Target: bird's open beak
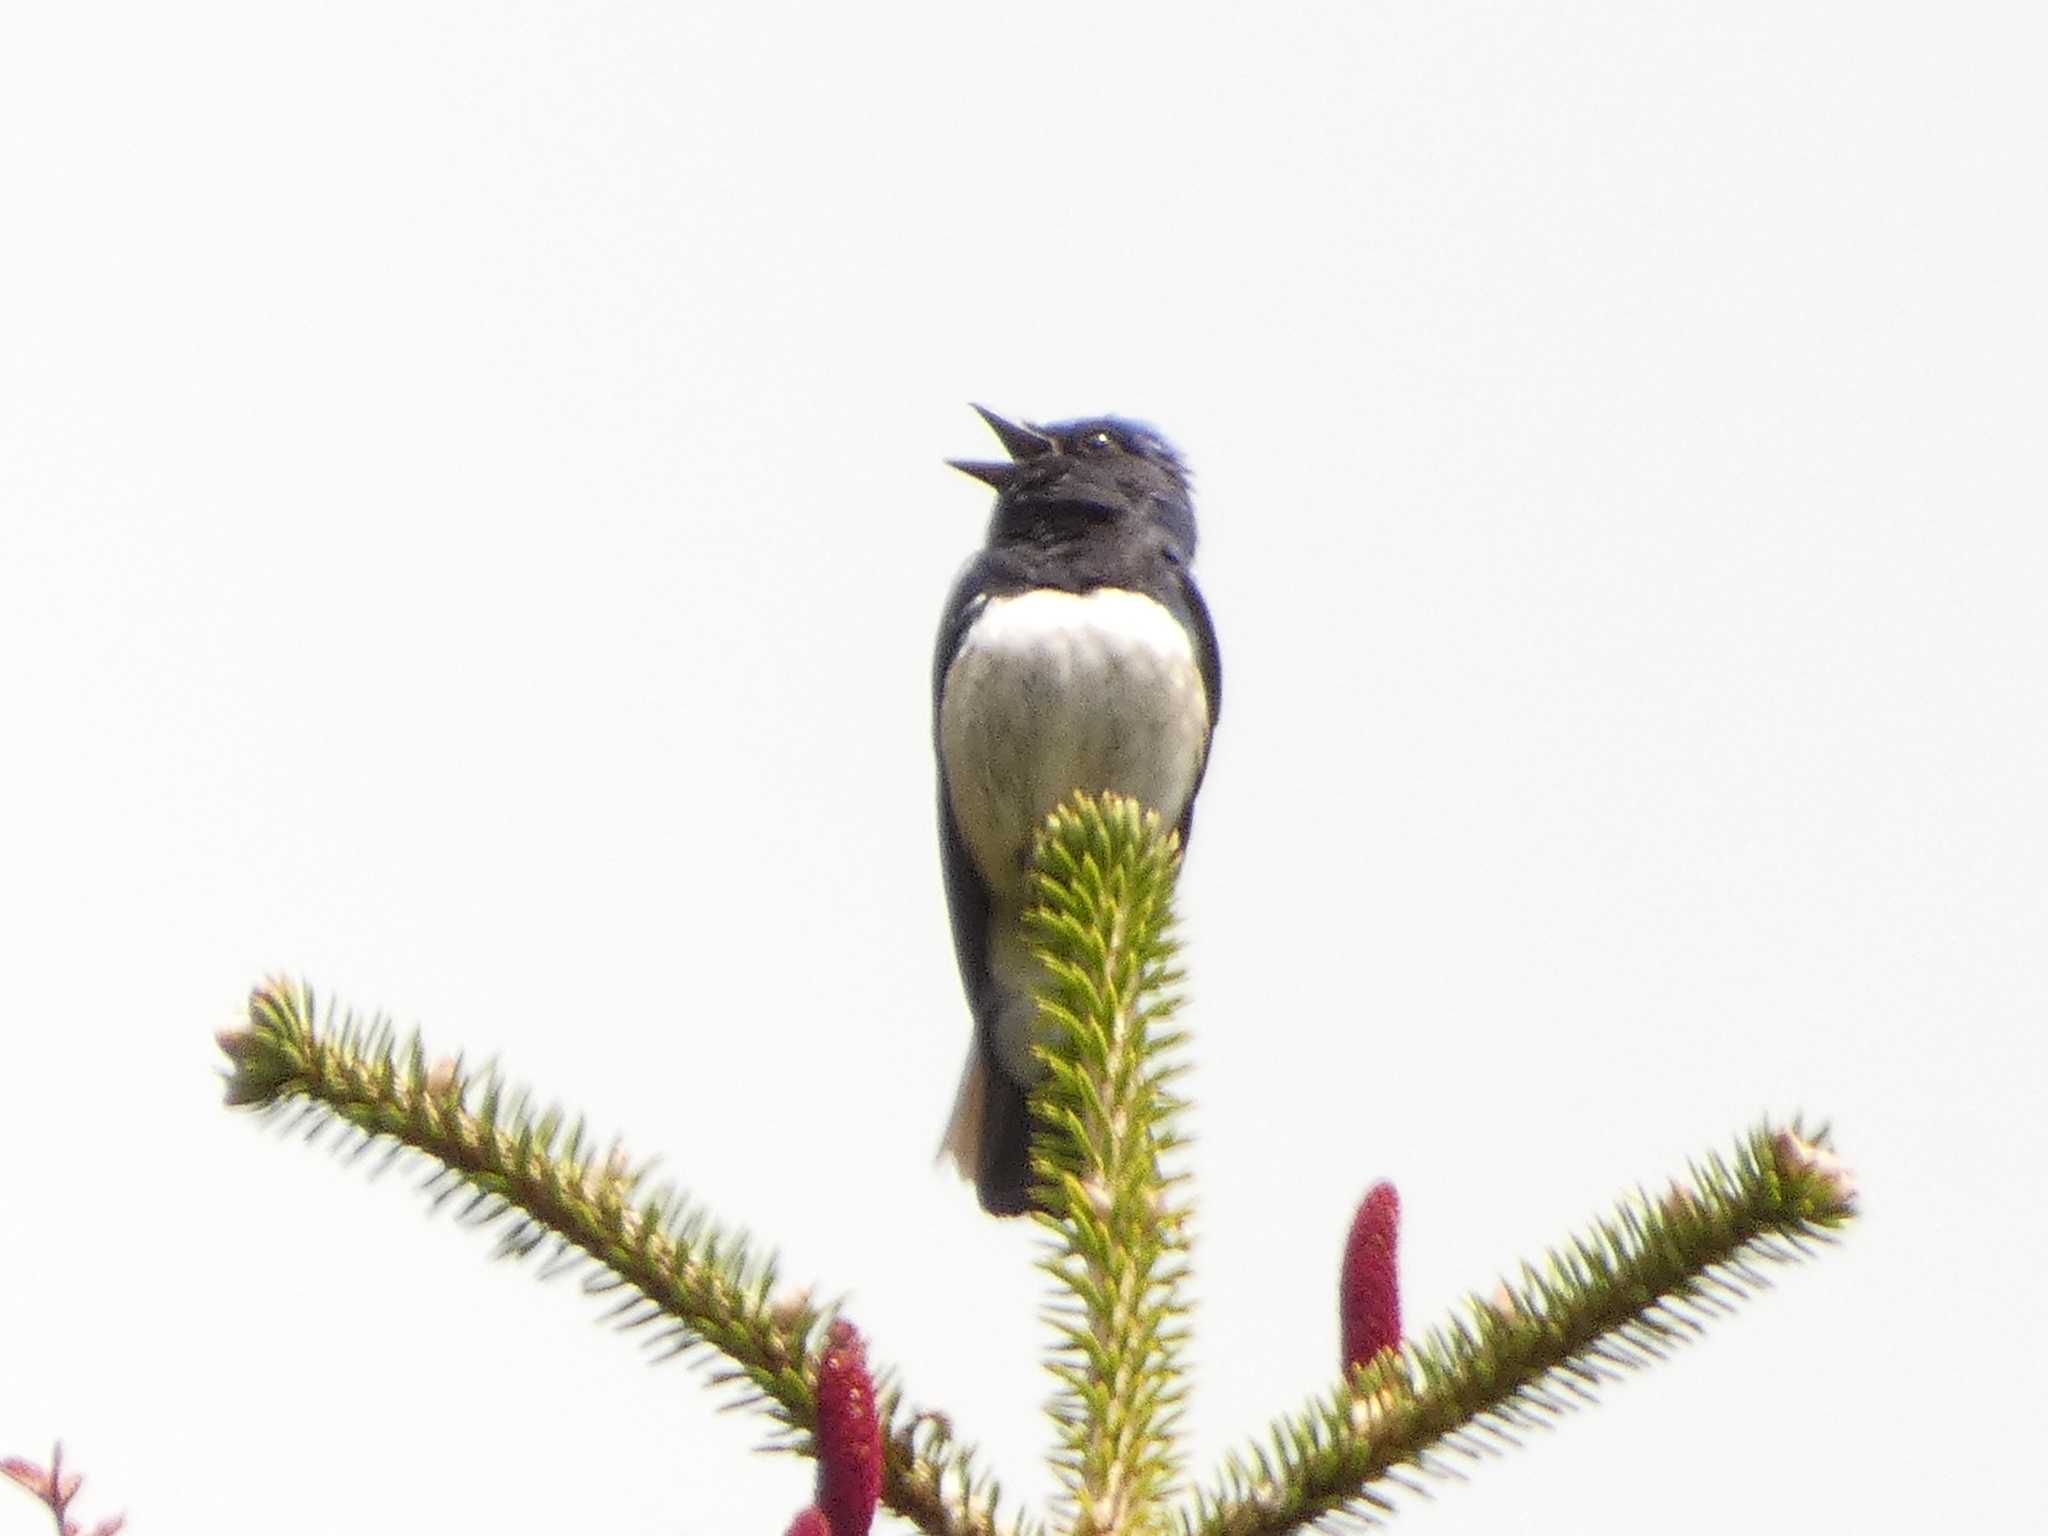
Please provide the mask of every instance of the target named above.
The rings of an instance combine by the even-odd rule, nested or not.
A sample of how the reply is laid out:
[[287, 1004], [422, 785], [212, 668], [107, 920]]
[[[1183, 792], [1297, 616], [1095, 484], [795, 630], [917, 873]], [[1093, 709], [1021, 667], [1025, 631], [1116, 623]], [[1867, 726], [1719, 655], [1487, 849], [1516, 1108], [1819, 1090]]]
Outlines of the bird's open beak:
[[997, 436], [1013, 459], [1022, 460], [1039, 457], [1054, 451], [1056, 445], [1050, 437], [1035, 427], [1025, 423], [1012, 422], [976, 403], [972, 408], [979, 414]]
[[[997, 436], [1014, 461], [1030, 460], [1052, 453], [1057, 449], [1053, 439], [1030, 424], [1013, 422], [977, 404], [972, 406]], [[960, 460], [948, 460], [950, 466], [1000, 491], [1007, 488], [1018, 468], [1018, 462]]]
[[1015, 463], [1006, 461], [947, 460], [948, 465], [1000, 491], [1006, 488], [1018, 467]]

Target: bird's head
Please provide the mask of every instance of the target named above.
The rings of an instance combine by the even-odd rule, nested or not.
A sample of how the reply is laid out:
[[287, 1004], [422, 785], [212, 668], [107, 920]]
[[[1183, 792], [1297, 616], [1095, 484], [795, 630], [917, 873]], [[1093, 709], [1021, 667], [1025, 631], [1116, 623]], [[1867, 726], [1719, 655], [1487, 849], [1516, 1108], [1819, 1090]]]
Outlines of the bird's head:
[[1008, 461], [949, 460], [952, 466], [996, 489], [998, 498], [990, 532], [991, 543], [1058, 543], [1136, 522], [1153, 526], [1182, 560], [1193, 559], [1196, 539], [1188, 472], [1173, 447], [1148, 426], [1107, 415], [1047, 425], [1012, 422], [978, 405], [976, 409], [1012, 456]]

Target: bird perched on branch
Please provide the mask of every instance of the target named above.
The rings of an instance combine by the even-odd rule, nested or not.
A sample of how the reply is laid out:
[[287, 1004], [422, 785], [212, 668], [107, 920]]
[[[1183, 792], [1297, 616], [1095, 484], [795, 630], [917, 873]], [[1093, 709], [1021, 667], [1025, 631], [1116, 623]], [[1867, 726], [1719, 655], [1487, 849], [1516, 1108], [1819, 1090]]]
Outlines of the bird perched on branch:
[[1040, 426], [1010, 421], [976, 406], [1010, 456], [1007, 461], [950, 461], [998, 492], [985, 543], [955, 582], [939, 630], [932, 680], [940, 843], [957, 960], [977, 1030], [942, 1148], [976, 1184], [982, 1207], [999, 1216], [1031, 1209], [1029, 1090], [1044, 1070], [1032, 1055], [1040, 970], [1021, 927], [1036, 832], [1046, 815], [1075, 791], [1129, 795], [1176, 824], [1185, 843], [1220, 704], [1221, 674], [1216, 637], [1191, 571], [1197, 536], [1187, 471], [1172, 446], [1148, 427], [1110, 416]]

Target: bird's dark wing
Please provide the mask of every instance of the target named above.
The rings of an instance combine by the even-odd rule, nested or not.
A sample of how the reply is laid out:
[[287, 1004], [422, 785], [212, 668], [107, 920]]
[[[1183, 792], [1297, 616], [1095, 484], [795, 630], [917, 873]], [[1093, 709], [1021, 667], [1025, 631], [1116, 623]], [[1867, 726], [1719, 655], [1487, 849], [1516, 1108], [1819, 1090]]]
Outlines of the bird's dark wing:
[[979, 1128], [972, 1169], [981, 1205], [995, 1215], [1019, 1215], [1031, 1208], [1030, 1121], [1027, 1091], [1003, 1072], [992, 1031], [1002, 1004], [991, 971], [988, 940], [993, 914], [993, 897], [962, 837], [947, 788], [940, 738], [940, 711], [945, 678], [968, 631], [985, 606], [990, 590], [1003, 590], [1015, 584], [1015, 573], [1004, 570], [1001, 559], [985, 552], [970, 563], [955, 585], [940, 625], [933, 668], [933, 722], [940, 849], [957, 963], [975, 1025], [980, 1067], [962, 1090], [981, 1095], [972, 1120]]
[[1209, 730], [1202, 766], [1177, 828], [1184, 850], [1190, 834], [1195, 799], [1206, 769], [1220, 710], [1222, 691], [1222, 672], [1218, 642], [1207, 607], [1188, 567], [1176, 559], [1169, 563], [1165, 601], [1186, 628], [1195, 648], [1197, 664], [1205, 687]]
[[978, 556], [962, 573], [951, 592], [939, 627], [933, 665], [932, 704], [940, 848], [947, 899], [959, 970], [971, 1008], [979, 1019], [989, 987], [988, 933], [992, 906], [992, 895], [974, 863], [958, 827], [948, 793], [939, 736], [941, 699], [945, 678], [967, 632], [986, 604], [986, 556]]

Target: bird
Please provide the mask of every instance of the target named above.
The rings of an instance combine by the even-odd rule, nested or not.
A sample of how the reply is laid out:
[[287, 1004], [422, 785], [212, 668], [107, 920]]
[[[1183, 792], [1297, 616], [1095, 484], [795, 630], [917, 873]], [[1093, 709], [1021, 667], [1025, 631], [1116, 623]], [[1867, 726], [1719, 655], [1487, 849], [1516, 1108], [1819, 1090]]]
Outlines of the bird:
[[1174, 448], [1150, 426], [1111, 415], [1035, 426], [975, 407], [1010, 457], [947, 462], [997, 492], [983, 547], [966, 562], [946, 602], [937, 638], [932, 683], [940, 851], [956, 957], [975, 1032], [940, 1152], [974, 1182], [981, 1207], [995, 1216], [1018, 1216], [1034, 1208], [1028, 1095], [1044, 1070], [1032, 1053], [1041, 971], [1022, 928], [1037, 833], [1047, 814], [1076, 791], [1129, 795], [1177, 827], [1184, 847], [1221, 705], [1221, 664], [1214, 626], [1191, 569], [1197, 537], [1188, 470]]

